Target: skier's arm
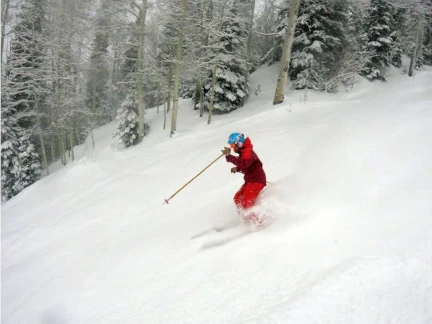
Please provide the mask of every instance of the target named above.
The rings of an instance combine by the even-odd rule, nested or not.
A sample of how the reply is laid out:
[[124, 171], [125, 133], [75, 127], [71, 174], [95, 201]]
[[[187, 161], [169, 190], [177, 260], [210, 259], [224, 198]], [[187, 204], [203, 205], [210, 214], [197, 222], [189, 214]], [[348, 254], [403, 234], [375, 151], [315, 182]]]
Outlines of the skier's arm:
[[254, 161], [254, 160], [251, 155], [249, 159], [241, 158], [243, 157], [238, 157], [231, 155], [227, 155], [226, 157], [226, 161], [229, 162], [234, 163], [232, 164], [236, 165], [239, 170], [239, 171], [243, 169], [248, 168]]

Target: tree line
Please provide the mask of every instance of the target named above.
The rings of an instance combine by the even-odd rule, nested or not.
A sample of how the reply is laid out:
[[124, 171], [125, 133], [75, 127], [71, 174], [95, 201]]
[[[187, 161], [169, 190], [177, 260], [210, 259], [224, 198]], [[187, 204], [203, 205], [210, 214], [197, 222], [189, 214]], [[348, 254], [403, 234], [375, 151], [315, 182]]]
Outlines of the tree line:
[[[336, 93], [342, 87], [351, 88], [359, 75], [371, 81], [385, 81], [386, 71], [391, 65], [404, 69], [409, 77], [424, 65], [432, 65], [431, 21], [432, 17], [432, 0], [215, 0], [2, 0], [2, 43], [1, 125], [2, 201], [8, 200], [49, 172], [49, 165], [60, 160], [64, 165], [74, 158], [74, 148], [88, 139], [94, 147], [93, 130], [116, 119], [119, 125], [115, 135], [126, 147], [140, 143], [153, 126], [146, 122], [145, 114], [146, 108], [162, 109], [165, 117], [163, 127], [171, 135], [176, 133], [179, 98], [192, 98], [192, 108], [210, 124], [213, 114], [228, 113], [243, 106], [248, 98], [250, 74], [263, 64], [279, 64], [274, 104], [283, 102], [286, 80], [291, 79], [293, 89], [312, 89]], [[411, 57], [410, 67], [402, 67], [402, 54]], [[166, 125], [167, 114], [171, 114], [171, 125]]]

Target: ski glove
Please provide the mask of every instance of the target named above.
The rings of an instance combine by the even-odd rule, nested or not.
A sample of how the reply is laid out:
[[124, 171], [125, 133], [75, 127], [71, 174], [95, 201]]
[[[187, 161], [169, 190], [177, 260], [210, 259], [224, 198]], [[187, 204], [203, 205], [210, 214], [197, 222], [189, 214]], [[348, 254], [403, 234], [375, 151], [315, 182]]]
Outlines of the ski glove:
[[224, 147], [224, 149], [220, 151], [225, 155], [229, 155], [231, 151], [231, 148], [227, 147]]
[[237, 172], [237, 168], [236, 167], [232, 167], [234, 168], [231, 168], [231, 173], [236, 173]]

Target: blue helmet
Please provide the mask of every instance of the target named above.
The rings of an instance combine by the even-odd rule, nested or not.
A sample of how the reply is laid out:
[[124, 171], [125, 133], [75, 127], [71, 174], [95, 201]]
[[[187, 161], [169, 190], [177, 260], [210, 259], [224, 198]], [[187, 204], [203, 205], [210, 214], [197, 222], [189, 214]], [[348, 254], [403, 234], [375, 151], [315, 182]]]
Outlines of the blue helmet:
[[232, 133], [231, 135], [230, 133], [228, 140], [228, 144], [233, 144], [244, 143], [245, 139], [244, 135], [240, 133]]

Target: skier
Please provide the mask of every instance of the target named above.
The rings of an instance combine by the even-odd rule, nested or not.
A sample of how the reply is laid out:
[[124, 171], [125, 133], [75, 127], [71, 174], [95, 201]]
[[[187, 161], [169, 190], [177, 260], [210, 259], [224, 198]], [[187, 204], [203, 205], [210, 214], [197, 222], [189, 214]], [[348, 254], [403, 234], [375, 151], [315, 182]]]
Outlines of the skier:
[[[264, 221], [253, 212], [247, 212], [247, 210], [254, 206], [257, 198], [262, 189], [266, 186], [266, 176], [263, 168], [262, 163], [257, 155], [253, 150], [253, 146], [249, 137], [245, 138], [243, 134], [239, 133], [232, 133], [229, 137], [228, 143], [231, 147], [226, 147], [221, 151], [226, 157], [226, 161], [233, 163], [236, 167], [231, 168], [231, 173], [239, 172], [244, 174], [244, 183], [234, 196], [234, 201], [237, 207], [239, 214], [243, 216], [246, 222], [251, 222], [258, 226], [262, 226]], [[230, 154], [232, 149], [239, 155], [238, 157]]]

